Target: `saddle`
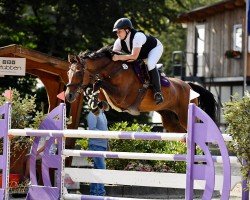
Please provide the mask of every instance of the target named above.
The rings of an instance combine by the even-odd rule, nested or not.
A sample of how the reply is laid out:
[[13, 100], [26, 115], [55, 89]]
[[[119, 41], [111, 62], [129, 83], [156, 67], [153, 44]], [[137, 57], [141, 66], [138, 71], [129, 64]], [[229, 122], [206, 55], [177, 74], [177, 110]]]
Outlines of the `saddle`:
[[[147, 90], [150, 85], [150, 77], [148, 72], [148, 68], [143, 60], [138, 60], [133, 63], [133, 68], [135, 72], [142, 84], [142, 89], [141, 87], [138, 91], [138, 94], [134, 103], [128, 107], [125, 111], [133, 115], [139, 115], [140, 113], [140, 111], [138, 109], [139, 106], [146, 93]], [[168, 80], [166, 76], [162, 71], [161, 69], [163, 65], [161, 64], [157, 64], [157, 66], [156, 66], [159, 71], [159, 73], [162, 87], [163, 86], [168, 87], [170, 86], [170, 82]]]
[[[142, 84], [144, 84], [151, 81], [149, 76], [148, 69], [144, 61], [142, 60], [138, 60], [133, 63], [133, 68], [135, 72]], [[165, 74], [162, 70], [163, 64], [157, 64], [157, 66], [156, 66], [159, 72], [161, 83], [162, 86], [169, 87], [170, 83]]]

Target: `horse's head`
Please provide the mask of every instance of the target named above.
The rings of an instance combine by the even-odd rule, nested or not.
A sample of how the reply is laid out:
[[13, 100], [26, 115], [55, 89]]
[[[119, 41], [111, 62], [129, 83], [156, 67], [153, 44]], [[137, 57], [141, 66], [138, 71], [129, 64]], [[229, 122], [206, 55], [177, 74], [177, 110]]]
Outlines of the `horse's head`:
[[85, 52], [78, 54], [80, 55], [74, 56], [70, 55], [68, 58], [69, 63], [70, 61], [70, 66], [68, 72], [68, 80], [67, 89], [65, 93], [65, 96], [68, 102], [73, 102], [77, 97], [88, 85], [92, 84], [99, 78], [100, 74], [103, 70], [112, 60], [112, 52], [110, 48], [105, 47], [95, 52]]
[[68, 60], [70, 63], [69, 69], [67, 73], [68, 77], [68, 80], [67, 89], [65, 93], [65, 96], [68, 102], [73, 102], [82, 91], [85, 87], [84, 78], [83, 80], [84, 74], [84, 64], [81, 60], [79, 56], [69, 55], [68, 58]]

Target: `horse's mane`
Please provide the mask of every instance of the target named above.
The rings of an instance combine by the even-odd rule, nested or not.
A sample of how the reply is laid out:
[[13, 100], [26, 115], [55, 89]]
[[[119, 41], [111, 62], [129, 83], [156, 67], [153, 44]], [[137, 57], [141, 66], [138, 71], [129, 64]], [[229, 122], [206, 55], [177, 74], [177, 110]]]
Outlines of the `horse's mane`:
[[112, 59], [112, 56], [115, 54], [120, 54], [118, 53], [113, 51], [113, 46], [106, 46], [96, 51], [90, 51], [88, 50], [84, 52], [80, 52], [79, 56], [81, 57], [79, 58], [85, 58], [96, 59], [104, 57], [109, 57], [107, 58]]

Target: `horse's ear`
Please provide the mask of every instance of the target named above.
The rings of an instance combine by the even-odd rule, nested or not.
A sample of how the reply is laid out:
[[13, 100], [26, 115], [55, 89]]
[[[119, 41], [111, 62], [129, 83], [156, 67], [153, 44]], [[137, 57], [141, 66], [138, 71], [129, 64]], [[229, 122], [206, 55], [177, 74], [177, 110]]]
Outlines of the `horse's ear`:
[[68, 54], [68, 62], [72, 63], [76, 61], [75, 58], [75, 56], [70, 54]]

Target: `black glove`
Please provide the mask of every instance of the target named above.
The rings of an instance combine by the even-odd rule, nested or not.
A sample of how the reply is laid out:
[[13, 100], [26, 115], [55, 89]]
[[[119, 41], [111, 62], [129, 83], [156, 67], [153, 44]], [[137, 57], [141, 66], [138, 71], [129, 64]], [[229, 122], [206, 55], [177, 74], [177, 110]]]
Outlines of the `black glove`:
[[94, 84], [93, 89], [94, 91], [98, 91], [101, 87], [102, 85], [102, 80], [98, 79], [100, 80], [97, 80]]

